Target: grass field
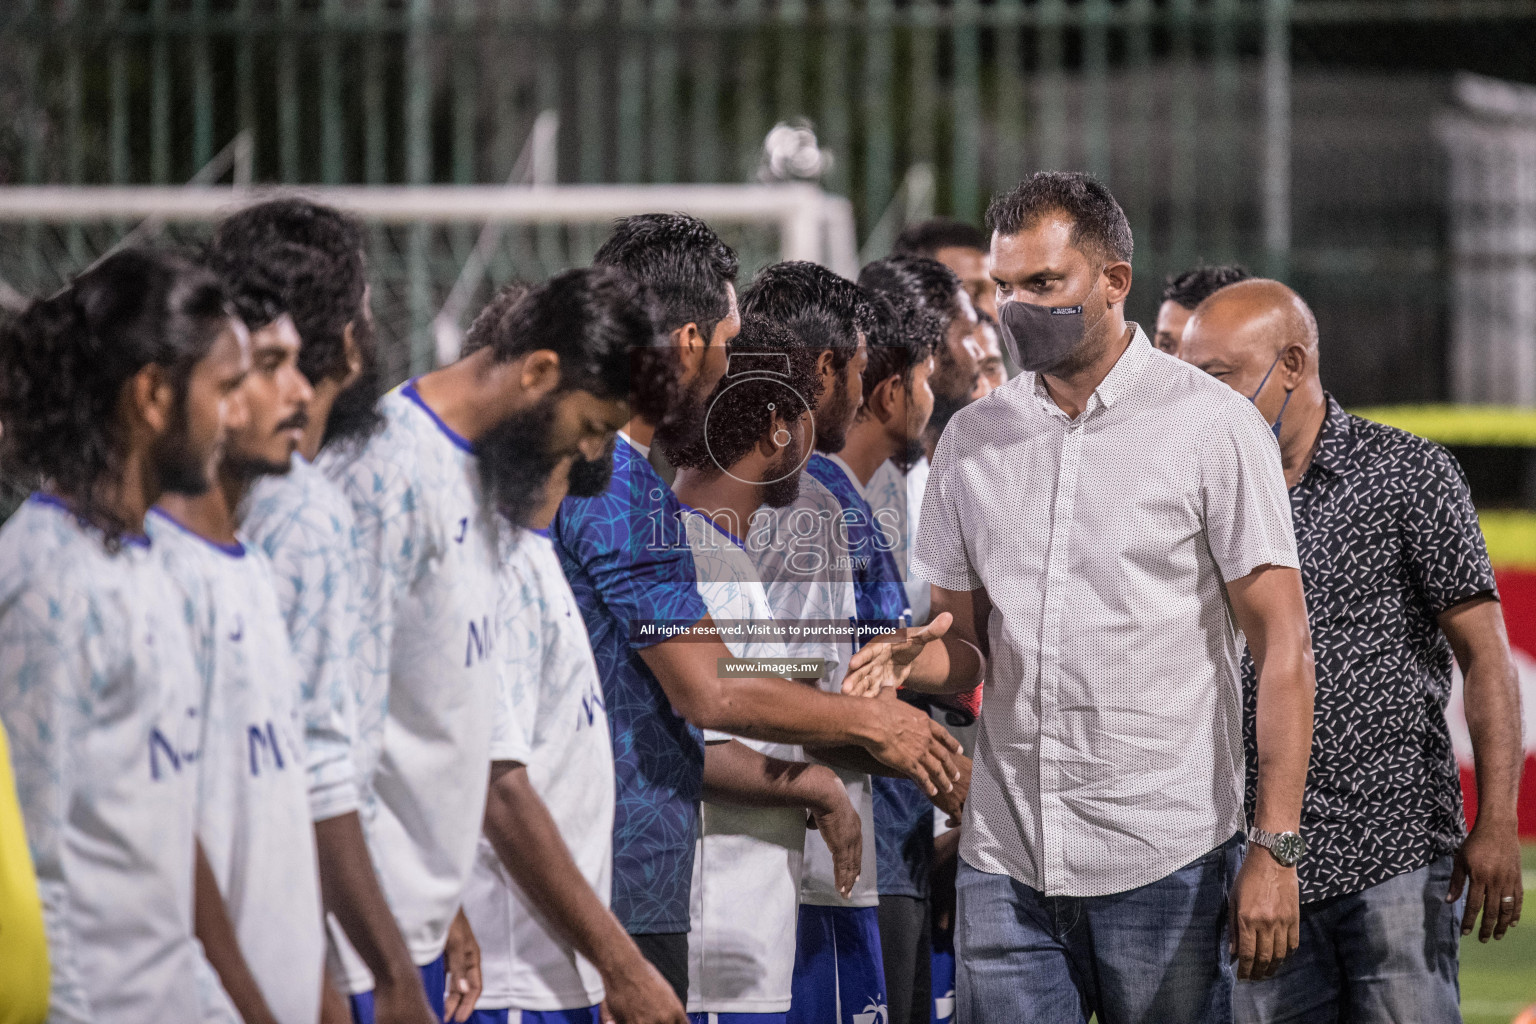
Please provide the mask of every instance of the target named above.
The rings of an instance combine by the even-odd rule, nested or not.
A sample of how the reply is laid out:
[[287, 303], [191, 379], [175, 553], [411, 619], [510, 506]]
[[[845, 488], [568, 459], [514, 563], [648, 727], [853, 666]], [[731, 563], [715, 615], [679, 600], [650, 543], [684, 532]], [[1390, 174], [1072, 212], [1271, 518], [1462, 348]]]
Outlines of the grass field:
[[[1510, 931], [1503, 940], [1484, 945], [1476, 941], [1475, 935], [1462, 941], [1460, 977], [1465, 1024], [1507, 1024], [1524, 1008], [1536, 1003], [1536, 916], [1528, 912], [1520, 925]], [[1536, 888], [1536, 844], [1528, 844], [1523, 851], [1524, 882], [1528, 897]]]

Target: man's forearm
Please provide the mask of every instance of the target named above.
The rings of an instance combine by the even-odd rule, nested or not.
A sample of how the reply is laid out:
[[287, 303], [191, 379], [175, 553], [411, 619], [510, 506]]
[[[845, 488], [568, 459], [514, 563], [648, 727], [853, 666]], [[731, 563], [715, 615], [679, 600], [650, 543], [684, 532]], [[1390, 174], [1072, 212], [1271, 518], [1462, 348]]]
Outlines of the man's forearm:
[[633, 941], [582, 875], [545, 804], [533, 788], [524, 766], [503, 762], [494, 764], [483, 829], [501, 862], [525, 897], [576, 951], [593, 963], [604, 976], [623, 967], [625, 961], [641, 956]]
[[1314, 674], [1309, 645], [1292, 643], [1254, 655], [1257, 680], [1257, 745], [1258, 777], [1254, 825], [1269, 832], [1298, 831], [1310, 754], [1313, 722]]
[[808, 756], [825, 765], [850, 771], [890, 778], [907, 778], [906, 774], [882, 763], [861, 747], [844, 745], [831, 747], [806, 746], [805, 751]]
[[1515, 826], [1519, 787], [1524, 761], [1524, 751], [1519, 686], [1515, 668], [1511, 660], [1483, 656], [1471, 661], [1465, 674], [1464, 693], [1466, 717], [1473, 748], [1477, 787], [1478, 822], [1486, 820]]
[[975, 644], [961, 637], [951, 635], [929, 643], [913, 662], [911, 671], [904, 684], [904, 688], [923, 693], [939, 695], [966, 692], [984, 682], [984, 660]]
[[357, 812], [350, 813], [316, 822], [315, 828], [322, 897], [325, 908], [335, 917], [345, 935], [379, 984], [403, 984], [419, 977], [409, 952], [379, 884]]
[[826, 693], [804, 685], [773, 677], [730, 679], [695, 725], [753, 739], [804, 745], [866, 745], [878, 739], [867, 707], [861, 699]]
[[705, 753], [704, 780], [704, 799], [713, 803], [750, 807], [779, 807], [802, 808], [819, 812], [829, 812], [842, 788], [840, 781], [823, 766], [800, 762], [789, 762], [767, 756], [736, 741], [708, 744]]
[[275, 1019], [247, 964], [239, 945], [237, 936], [210, 865], [199, 842], [195, 856], [195, 933], [222, 986], [246, 1024], [275, 1024]]

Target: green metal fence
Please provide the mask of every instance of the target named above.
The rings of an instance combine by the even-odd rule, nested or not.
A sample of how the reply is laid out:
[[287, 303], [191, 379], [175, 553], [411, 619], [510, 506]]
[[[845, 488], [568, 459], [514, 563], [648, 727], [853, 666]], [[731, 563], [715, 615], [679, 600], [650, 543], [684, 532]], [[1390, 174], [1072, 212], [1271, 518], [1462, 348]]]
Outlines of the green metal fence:
[[[566, 182], [734, 182], [754, 176], [764, 135], [776, 121], [805, 116], [835, 160], [823, 184], [852, 198], [865, 231], [882, 215], [910, 166], [933, 167], [937, 210], [976, 219], [990, 195], [1036, 167], [1082, 167], [1104, 176], [1126, 208], [1138, 241], [1136, 315], [1151, 314], [1157, 279], [1196, 260], [1242, 260], [1311, 289], [1326, 330], [1348, 337], [1342, 365], [1385, 386], [1360, 385], [1359, 400], [1435, 396], [1445, 332], [1443, 177], [1429, 131], [1440, 79], [1467, 55], [1536, 74], [1536, 0], [721, 0], [7, 0], [0, 18], [0, 183], [183, 183], [239, 132], [251, 132], [257, 181], [339, 183], [502, 182], [540, 110], [560, 112], [559, 179]], [[1417, 68], [1415, 77], [1376, 75], [1379, 64]]]

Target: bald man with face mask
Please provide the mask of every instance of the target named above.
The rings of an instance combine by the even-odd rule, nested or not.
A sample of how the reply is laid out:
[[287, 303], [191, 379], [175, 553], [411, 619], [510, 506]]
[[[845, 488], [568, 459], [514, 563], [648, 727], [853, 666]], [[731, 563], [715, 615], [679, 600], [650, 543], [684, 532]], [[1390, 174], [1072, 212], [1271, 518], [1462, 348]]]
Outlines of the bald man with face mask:
[[[1465, 478], [1451, 453], [1431, 442], [1345, 413], [1320, 383], [1317, 321], [1301, 298], [1280, 282], [1253, 279], [1224, 287], [1199, 304], [1185, 330], [1180, 356], [1249, 398], [1274, 431], [1280, 446], [1310, 620], [1316, 670], [1314, 736], [1300, 832], [1308, 847], [1300, 863], [1301, 945], [1271, 978], [1238, 985], [1234, 1004], [1238, 1022], [1460, 1021], [1457, 981], [1458, 937], [1470, 934], [1482, 912], [1481, 941], [1499, 938], [1519, 919], [1522, 896], [1515, 805], [1522, 754], [1518, 688], [1492, 572]], [[1477, 826], [1467, 835], [1456, 766], [1444, 717], [1454, 656], [1464, 672], [1467, 716], [1475, 751], [1479, 796]], [[1252, 660], [1244, 658], [1245, 740], [1250, 814], [1257, 763]]]

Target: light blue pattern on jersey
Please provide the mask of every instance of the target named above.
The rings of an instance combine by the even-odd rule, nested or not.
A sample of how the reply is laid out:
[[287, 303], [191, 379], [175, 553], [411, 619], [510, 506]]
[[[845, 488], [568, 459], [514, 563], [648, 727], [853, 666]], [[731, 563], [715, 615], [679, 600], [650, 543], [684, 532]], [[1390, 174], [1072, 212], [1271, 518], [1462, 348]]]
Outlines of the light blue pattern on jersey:
[[650, 643], [631, 636], [631, 624], [659, 620], [693, 624], [708, 612], [697, 591], [695, 565], [680, 521], [680, 503], [646, 460], [621, 436], [614, 452], [614, 472], [607, 492], [594, 498], [565, 498], [551, 528], [556, 549], [587, 626], [602, 683], [612, 733], [618, 788], [614, 827], [614, 878], [612, 907], [631, 934], [682, 933], [689, 928], [689, 893], [703, 772], [702, 734], [674, 711], [662, 687], [637, 652]]
[[192, 934], [193, 849], [200, 746], [200, 682], [193, 656], [190, 607], [142, 537], [109, 554], [100, 536], [54, 502], [34, 496], [0, 529], [0, 718], [10, 736], [16, 784], [42, 896], [52, 968], [51, 1021], [138, 1024], [237, 1020]]
[[304, 771], [298, 671], [292, 656], [269, 565], [258, 550], [212, 543], [156, 508], [146, 520], [146, 528], [165, 566], [191, 601], [195, 613], [194, 632], [204, 689], [197, 832], [246, 962], [274, 1017], [285, 1024], [315, 1024], [319, 1016], [314, 993], [320, 989], [325, 949], [314, 837]]
[[[356, 518], [358, 591], [364, 627], [360, 647], [356, 758], [362, 820], [382, 887], [418, 967], [443, 954], [448, 928], [461, 903], [483, 817], [489, 773], [491, 728], [502, 663], [495, 650], [498, 591], [498, 517], [484, 500], [472, 445], [442, 424], [409, 382], [380, 400], [385, 424], [359, 449], [323, 453], [317, 465], [345, 494]], [[369, 989], [373, 979], [340, 940], [348, 987], [354, 994]]]
[[316, 822], [357, 810], [359, 801], [353, 749], [356, 742], [359, 689], [356, 666], [362, 653], [362, 623], [356, 589], [356, 531], [353, 511], [345, 496], [316, 468], [295, 454], [287, 475], [263, 477], [256, 482], [242, 507], [241, 534], [270, 559], [287, 628], [299, 669], [311, 813]]
[[[545, 805], [573, 862], [604, 905], [610, 900], [615, 783], [612, 748], [600, 680], [579, 609], [547, 534], [504, 524], [500, 651], [506, 663], [492, 735], [491, 758], [525, 765], [528, 784]], [[605, 997], [601, 975], [533, 905], [483, 834], [464, 899], [464, 909], [481, 947], [481, 1009], [519, 1008], [525, 1011], [551, 1011], [594, 1006]]]

